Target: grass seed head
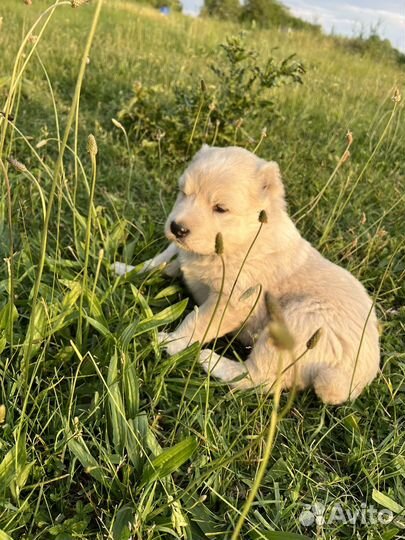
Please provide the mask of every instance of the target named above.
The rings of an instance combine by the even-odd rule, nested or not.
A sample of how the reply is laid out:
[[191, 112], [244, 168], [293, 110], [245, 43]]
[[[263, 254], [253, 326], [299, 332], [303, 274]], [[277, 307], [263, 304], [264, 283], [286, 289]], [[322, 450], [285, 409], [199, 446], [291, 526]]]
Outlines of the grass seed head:
[[6, 416], [6, 406], [4, 404], [0, 404], [0, 424], [3, 424], [5, 422]]
[[224, 246], [222, 233], [218, 232], [215, 239], [215, 253], [218, 255], [222, 255], [224, 251]]
[[[0, 111], [0, 116], [4, 118], [8, 118], [6, 119], [10, 122], [14, 121], [14, 116], [15, 115], [11, 114], [6, 115], [6, 113], [2, 111]], [[0, 27], [1, 25], [1, 20], [2, 18], [0, 16]]]
[[98, 152], [98, 148], [97, 145], [96, 140], [93, 134], [90, 134], [88, 137], [87, 149], [89, 153], [91, 156], [95, 156]]
[[12, 157], [8, 157], [10, 158], [7, 158], [8, 163], [17, 171], [20, 172], [25, 172], [27, 171], [27, 167], [22, 163], [16, 159]]
[[283, 320], [283, 318], [280, 305], [273, 295], [272, 295], [268, 292], [266, 292], [265, 297], [265, 304], [267, 312], [268, 315], [271, 320], [279, 320], [279, 321]]
[[394, 101], [394, 103], [398, 103], [400, 102], [402, 97], [401, 96], [400, 92], [398, 88], [395, 88], [394, 93], [392, 97], [392, 101]]
[[268, 292], [265, 293], [265, 301], [266, 309], [270, 319], [268, 326], [268, 330], [269, 336], [275, 347], [281, 350], [292, 350], [294, 346], [294, 339], [286, 325], [281, 308], [277, 300]]
[[119, 121], [114, 118], [112, 118], [112, 122], [114, 126], [120, 129], [125, 131], [124, 127]]
[[341, 162], [342, 164], [346, 162], [350, 157], [351, 154], [350, 154], [349, 150], [346, 150], [343, 155], [342, 158]]
[[322, 334], [322, 328], [318, 328], [315, 332], [309, 339], [306, 344], [307, 349], [313, 349], [317, 344]]
[[353, 135], [351, 131], [349, 130], [347, 133], [346, 138], [347, 136], [348, 145], [348, 147], [349, 145], [350, 147], [353, 142]]
[[291, 351], [294, 347], [294, 339], [284, 322], [276, 321], [271, 321], [268, 326], [269, 337], [270, 337], [272, 341], [274, 346], [278, 349], [283, 350], [287, 350]]
[[268, 221], [267, 214], [265, 210], [261, 210], [259, 214], [259, 222], [262, 223], [267, 223]]
[[89, 2], [91, 0], [71, 0], [71, 7], [73, 8], [77, 8], [82, 6]]
[[141, 81], [137, 80], [138, 81], [135, 81], [133, 85], [133, 89], [136, 94], [138, 94], [142, 91], [143, 87]]

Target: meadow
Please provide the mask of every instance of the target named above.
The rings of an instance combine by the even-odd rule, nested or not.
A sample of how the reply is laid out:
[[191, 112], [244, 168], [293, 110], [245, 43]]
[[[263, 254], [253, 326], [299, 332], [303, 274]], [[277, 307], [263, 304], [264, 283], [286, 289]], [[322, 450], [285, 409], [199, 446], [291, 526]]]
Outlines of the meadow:
[[[0, 540], [19, 539], [232, 539], [405, 539], [405, 380], [404, 355], [405, 313], [405, 176], [404, 67], [389, 57], [354, 53], [340, 41], [310, 31], [264, 30], [222, 22], [174, 15], [167, 17], [134, 2], [115, 0], [72, 6], [70, 1], [33, 0], [32, 6], [15, 0], [2, 0], [0, 7], [0, 365]], [[330, 259], [348, 269], [361, 280], [374, 299], [381, 327], [381, 374], [355, 402], [338, 407], [323, 406], [310, 390], [296, 395], [291, 405], [283, 393], [284, 417], [278, 419], [275, 443], [259, 486], [258, 473], [266, 452], [274, 401], [256, 390], [236, 393], [205, 375], [197, 364], [197, 345], [169, 359], [157, 344], [157, 331], [172, 327], [193, 305], [181, 283], [156, 272], [116, 279], [109, 268], [116, 259], [137, 265], [166, 245], [162, 227], [175, 197], [178, 176], [201, 141], [241, 145], [281, 164], [291, 214], [303, 235]], [[258, 94], [251, 93], [245, 79], [272, 58], [279, 76]], [[211, 125], [209, 119], [225, 102], [226, 116]], [[229, 67], [229, 51], [238, 51], [238, 64]], [[245, 506], [250, 493], [258, 487], [253, 503]], [[233, 355], [247, 352], [232, 343]], [[237, 84], [245, 84], [241, 102]]]

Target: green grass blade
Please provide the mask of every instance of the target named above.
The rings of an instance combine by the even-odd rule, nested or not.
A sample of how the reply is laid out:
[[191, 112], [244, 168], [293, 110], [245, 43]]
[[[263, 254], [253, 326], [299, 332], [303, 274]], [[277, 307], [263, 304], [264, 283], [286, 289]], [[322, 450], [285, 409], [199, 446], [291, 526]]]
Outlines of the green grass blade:
[[249, 533], [252, 540], [258, 540], [264, 538], [270, 540], [310, 540], [309, 537], [294, 533], [274, 531], [260, 531], [260, 533], [256, 532]]
[[134, 508], [130, 506], [125, 506], [119, 509], [115, 517], [114, 522], [112, 529], [112, 536], [113, 540], [129, 540], [131, 536], [131, 532], [128, 525], [133, 521]]
[[70, 451], [76, 457], [87, 473], [107, 488], [111, 487], [111, 479], [109, 479], [105, 472], [90, 452], [81, 435], [73, 435], [67, 431], [67, 435], [69, 438], [67, 443]]
[[132, 323], [125, 328], [121, 334], [120, 339], [121, 342], [124, 347], [128, 346], [132, 339], [157, 328], [171, 323], [178, 319], [183, 313], [189, 300], [185, 299], [167, 308], [149, 318], [143, 320], [139, 322]]
[[125, 423], [125, 413], [122, 395], [119, 384], [118, 357], [116, 351], [112, 356], [110, 361], [107, 378], [109, 411], [109, 427], [112, 435], [115, 451], [120, 454], [122, 453], [127, 437], [127, 431]]
[[142, 479], [142, 484], [147, 484], [159, 479], [161, 479], [180, 468], [192, 455], [197, 448], [198, 444], [194, 437], [188, 437], [172, 447], [164, 450], [162, 453], [157, 456], [145, 470]]
[[399, 504], [390, 497], [379, 491], [374, 488], [372, 494], [372, 499], [377, 503], [391, 511], [396, 514], [401, 514], [405, 512], [405, 508]]

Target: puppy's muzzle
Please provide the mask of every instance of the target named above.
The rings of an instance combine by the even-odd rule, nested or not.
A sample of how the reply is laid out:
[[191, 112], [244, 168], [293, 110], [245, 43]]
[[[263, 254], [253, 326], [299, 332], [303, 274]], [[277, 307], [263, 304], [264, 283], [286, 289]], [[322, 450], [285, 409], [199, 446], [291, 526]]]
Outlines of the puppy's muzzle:
[[182, 239], [186, 237], [189, 234], [190, 230], [186, 228], [183, 224], [172, 221], [170, 224], [170, 229], [171, 231], [177, 239]]

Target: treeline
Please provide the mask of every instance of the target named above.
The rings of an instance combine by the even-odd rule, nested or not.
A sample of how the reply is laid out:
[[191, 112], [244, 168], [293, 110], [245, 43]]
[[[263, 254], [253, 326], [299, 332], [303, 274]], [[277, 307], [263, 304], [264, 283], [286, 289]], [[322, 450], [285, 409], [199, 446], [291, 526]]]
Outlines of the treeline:
[[157, 9], [160, 9], [166, 7], [173, 11], [182, 12], [182, 4], [181, 0], [137, 0], [137, 2], [143, 4], [148, 5]]
[[[263, 28], [278, 27], [299, 30], [308, 30], [321, 33], [321, 26], [310, 23], [292, 15], [288, 9], [277, 0], [205, 0], [199, 16], [232, 21], [248, 24]], [[405, 55], [393, 47], [389, 40], [380, 38], [374, 28], [368, 37], [361, 35], [355, 37], [333, 36], [332, 38], [337, 46], [359, 55], [367, 55], [380, 60], [391, 61], [401, 64], [405, 64]], [[167, 7], [174, 11], [182, 11], [182, 0], [135, 0], [139, 2], [157, 8]]]
[[[270, 27], [280, 27], [296, 29], [307, 29], [320, 31], [320, 26], [309, 23], [292, 15], [286, 7], [276, 0], [245, 0], [241, 2], [240, 0], [205, 0], [200, 13], [201, 16], [252, 24], [265, 28]], [[149, 5], [158, 9], [167, 7], [174, 11], [182, 11], [182, 5], [181, 0], [138, 0], [138, 2]]]
[[241, 4], [239, 0], [204, 0], [204, 5], [201, 11], [201, 16], [209, 16], [217, 18], [243, 22], [253, 23], [260, 27], [280, 27], [296, 29], [308, 29], [317, 31], [321, 30], [320, 26], [305, 21], [292, 15], [286, 7], [276, 0], [246, 0]]
[[340, 36], [333, 36], [334, 42], [341, 48], [353, 53], [363, 56], [367, 55], [373, 58], [385, 61], [391, 61], [403, 65], [405, 64], [405, 54], [394, 48], [390, 41], [382, 38], [374, 31], [367, 37], [361, 35], [351, 38]]

